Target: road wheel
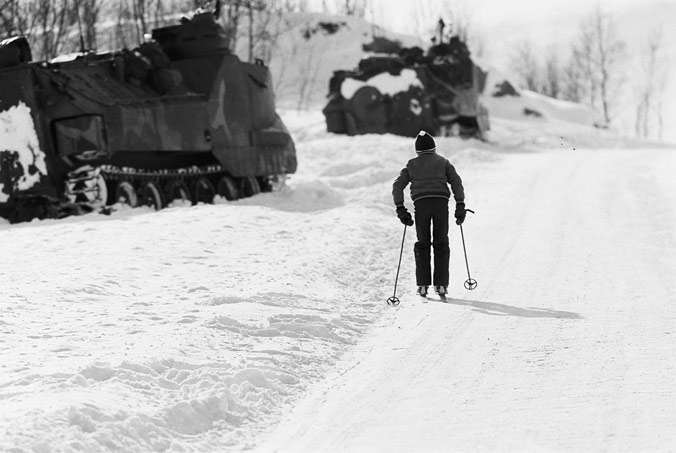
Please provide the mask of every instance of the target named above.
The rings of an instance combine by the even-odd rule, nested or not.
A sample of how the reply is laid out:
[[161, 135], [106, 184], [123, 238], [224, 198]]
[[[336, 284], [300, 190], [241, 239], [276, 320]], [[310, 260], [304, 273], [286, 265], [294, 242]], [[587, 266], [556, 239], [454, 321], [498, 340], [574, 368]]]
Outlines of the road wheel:
[[138, 204], [138, 198], [135, 190], [133, 186], [130, 182], [126, 181], [119, 181], [116, 186], [115, 191], [114, 198], [114, 202], [117, 203], [125, 204], [131, 207], [136, 207]]
[[191, 201], [190, 192], [188, 187], [185, 182], [180, 180], [176, 180], [171, 182], [168, 184], [165, 192], [166, 196], [167, 204], [169, 204], [177, 200], [184, 201]]
[[89, 203], [94, 209], [102, 207], [106, 205], [109, 197], [107, 185], [106, 181], [103, 175], [99, 174], [95, 178], [92, 190], [93, 200]]
[[449, 127], [448, 136], [453, 137], [460, 137], [462, 132], [462, 128], [459, 122], [453, 122]]
[[196, 182], [194, 187], [193, 194], [193, 200], [195, 204], [202, 202], [203, 203], [212, 203], [215, 195], [215, 190], [212, 183], [205, 177], [200, 177]]
[[230, 176], [224, 175], [226, 176], [221, 177], [218, 183], [217, 190], [218, 195], [225, 197], [229, 201], [233, 201], [239, 199], [239, 191], [235, 182]]
[[244, 197], [248, 197], [256, 195], [260, 193], [261, 191], [260, 185], [256, 177], [250, 176], [248, 177], [244, 177], [241, 182], [241, 192]]
[[356, 121], [354, 117], [351, 113], [346, 113], [344, 114], [345, 126], [347, 135], [352, 136], [358, 135], [358, 131]]
[[157, 182], [150, 181], [143, 184], [141, 204], [145, 206], [149, 206], [156, 210], [161, 210], [164, 206], [164, 204], [161, 190], [159, 188]]

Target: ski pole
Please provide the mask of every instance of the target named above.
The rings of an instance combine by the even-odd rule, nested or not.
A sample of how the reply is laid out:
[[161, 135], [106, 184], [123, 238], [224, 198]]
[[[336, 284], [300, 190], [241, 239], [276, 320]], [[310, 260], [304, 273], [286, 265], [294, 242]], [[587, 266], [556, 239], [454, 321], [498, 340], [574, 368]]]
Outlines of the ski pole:
[[393, 296], [387, 299], [387, 305], [397, 306], [400, 304], [400, 300], [396, 296], [396, 292], [398, 277], [400, 269], [401, 261], [403, 253], [404, 245], [405, 238], [407, 225], [404, 225], [404, 230], [402, 240], [401, 248], [397, 270], [394, 287], [394, 291]]
[[[462, 224], [459, 224], [460, 228], [463, 246], [464, 255], [465, 259], [468, 276], [468, 279], [464, 283], [464, 285], [467, 290], [472, 290], [476, 288], [477, 284], [476, 280], [471, 278], [470, 273], [468, 262], [466, 249], [465, 245], [464, 234]], [[467, 209], [465, 210], [474, 214], [474, 211]]]

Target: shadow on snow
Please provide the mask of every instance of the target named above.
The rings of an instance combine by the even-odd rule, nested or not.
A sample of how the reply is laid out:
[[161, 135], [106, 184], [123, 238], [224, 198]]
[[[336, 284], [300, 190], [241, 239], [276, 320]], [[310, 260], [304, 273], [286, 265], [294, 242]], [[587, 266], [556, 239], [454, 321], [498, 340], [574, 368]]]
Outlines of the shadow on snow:
[[473, 307], [474, 311], [481, 313], [498, 316], [513, 316], [529, 318], [548, 318], [571, 319], [582, 319], [582, 316], [574, 312], [562, 311], [543, 308], [525, 308], [495, 303], [460, 299], [455, 299], [449, 298], [444, 302], [448, 304]]

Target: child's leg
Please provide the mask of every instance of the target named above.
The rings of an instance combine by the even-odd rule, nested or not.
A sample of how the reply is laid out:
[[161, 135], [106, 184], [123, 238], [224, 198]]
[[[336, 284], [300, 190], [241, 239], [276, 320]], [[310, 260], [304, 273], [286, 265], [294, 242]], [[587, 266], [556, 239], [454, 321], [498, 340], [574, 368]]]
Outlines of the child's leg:
[[449, 221], [448, 200], [441, 198], [434, 198], [434, 211], [432, 220], [433, 224], [433, 239], [432, 237], [434, 252], [434, 286], [442, 286], [447, 287], [449, 283], [449, 269], [450, 253], [448, 235]]
[[414, 246], [414, 252], [416, 264], [416, 276], [417, 286], [431, 286], [431, 257], [430, 253], [431, 241], [431, 235], [430, 230], [433, 212], [427, 198], [416, 202], [414, 206], [415, 212], [415, 224], [417, 236], [417, 241]]

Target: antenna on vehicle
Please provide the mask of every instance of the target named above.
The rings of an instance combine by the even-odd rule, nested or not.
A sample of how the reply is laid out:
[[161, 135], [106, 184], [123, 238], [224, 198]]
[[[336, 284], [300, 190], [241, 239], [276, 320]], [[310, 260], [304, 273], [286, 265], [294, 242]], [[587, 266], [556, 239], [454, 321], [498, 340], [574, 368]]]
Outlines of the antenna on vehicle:
[[75, 0], [76, 11], [76, 15], [78, 26], [80, 38], [80, 51], [83, 55], [85, 52], [85, 46], [82, 27], [80, 17], [80, 13], [79, 0]]
[[445, 23], [442, 18], [440, 18], [437, 24], [437, 29], [438, 43], [441, 44], [444, 42], [443, 39], [443, 35], [445, 27]]

